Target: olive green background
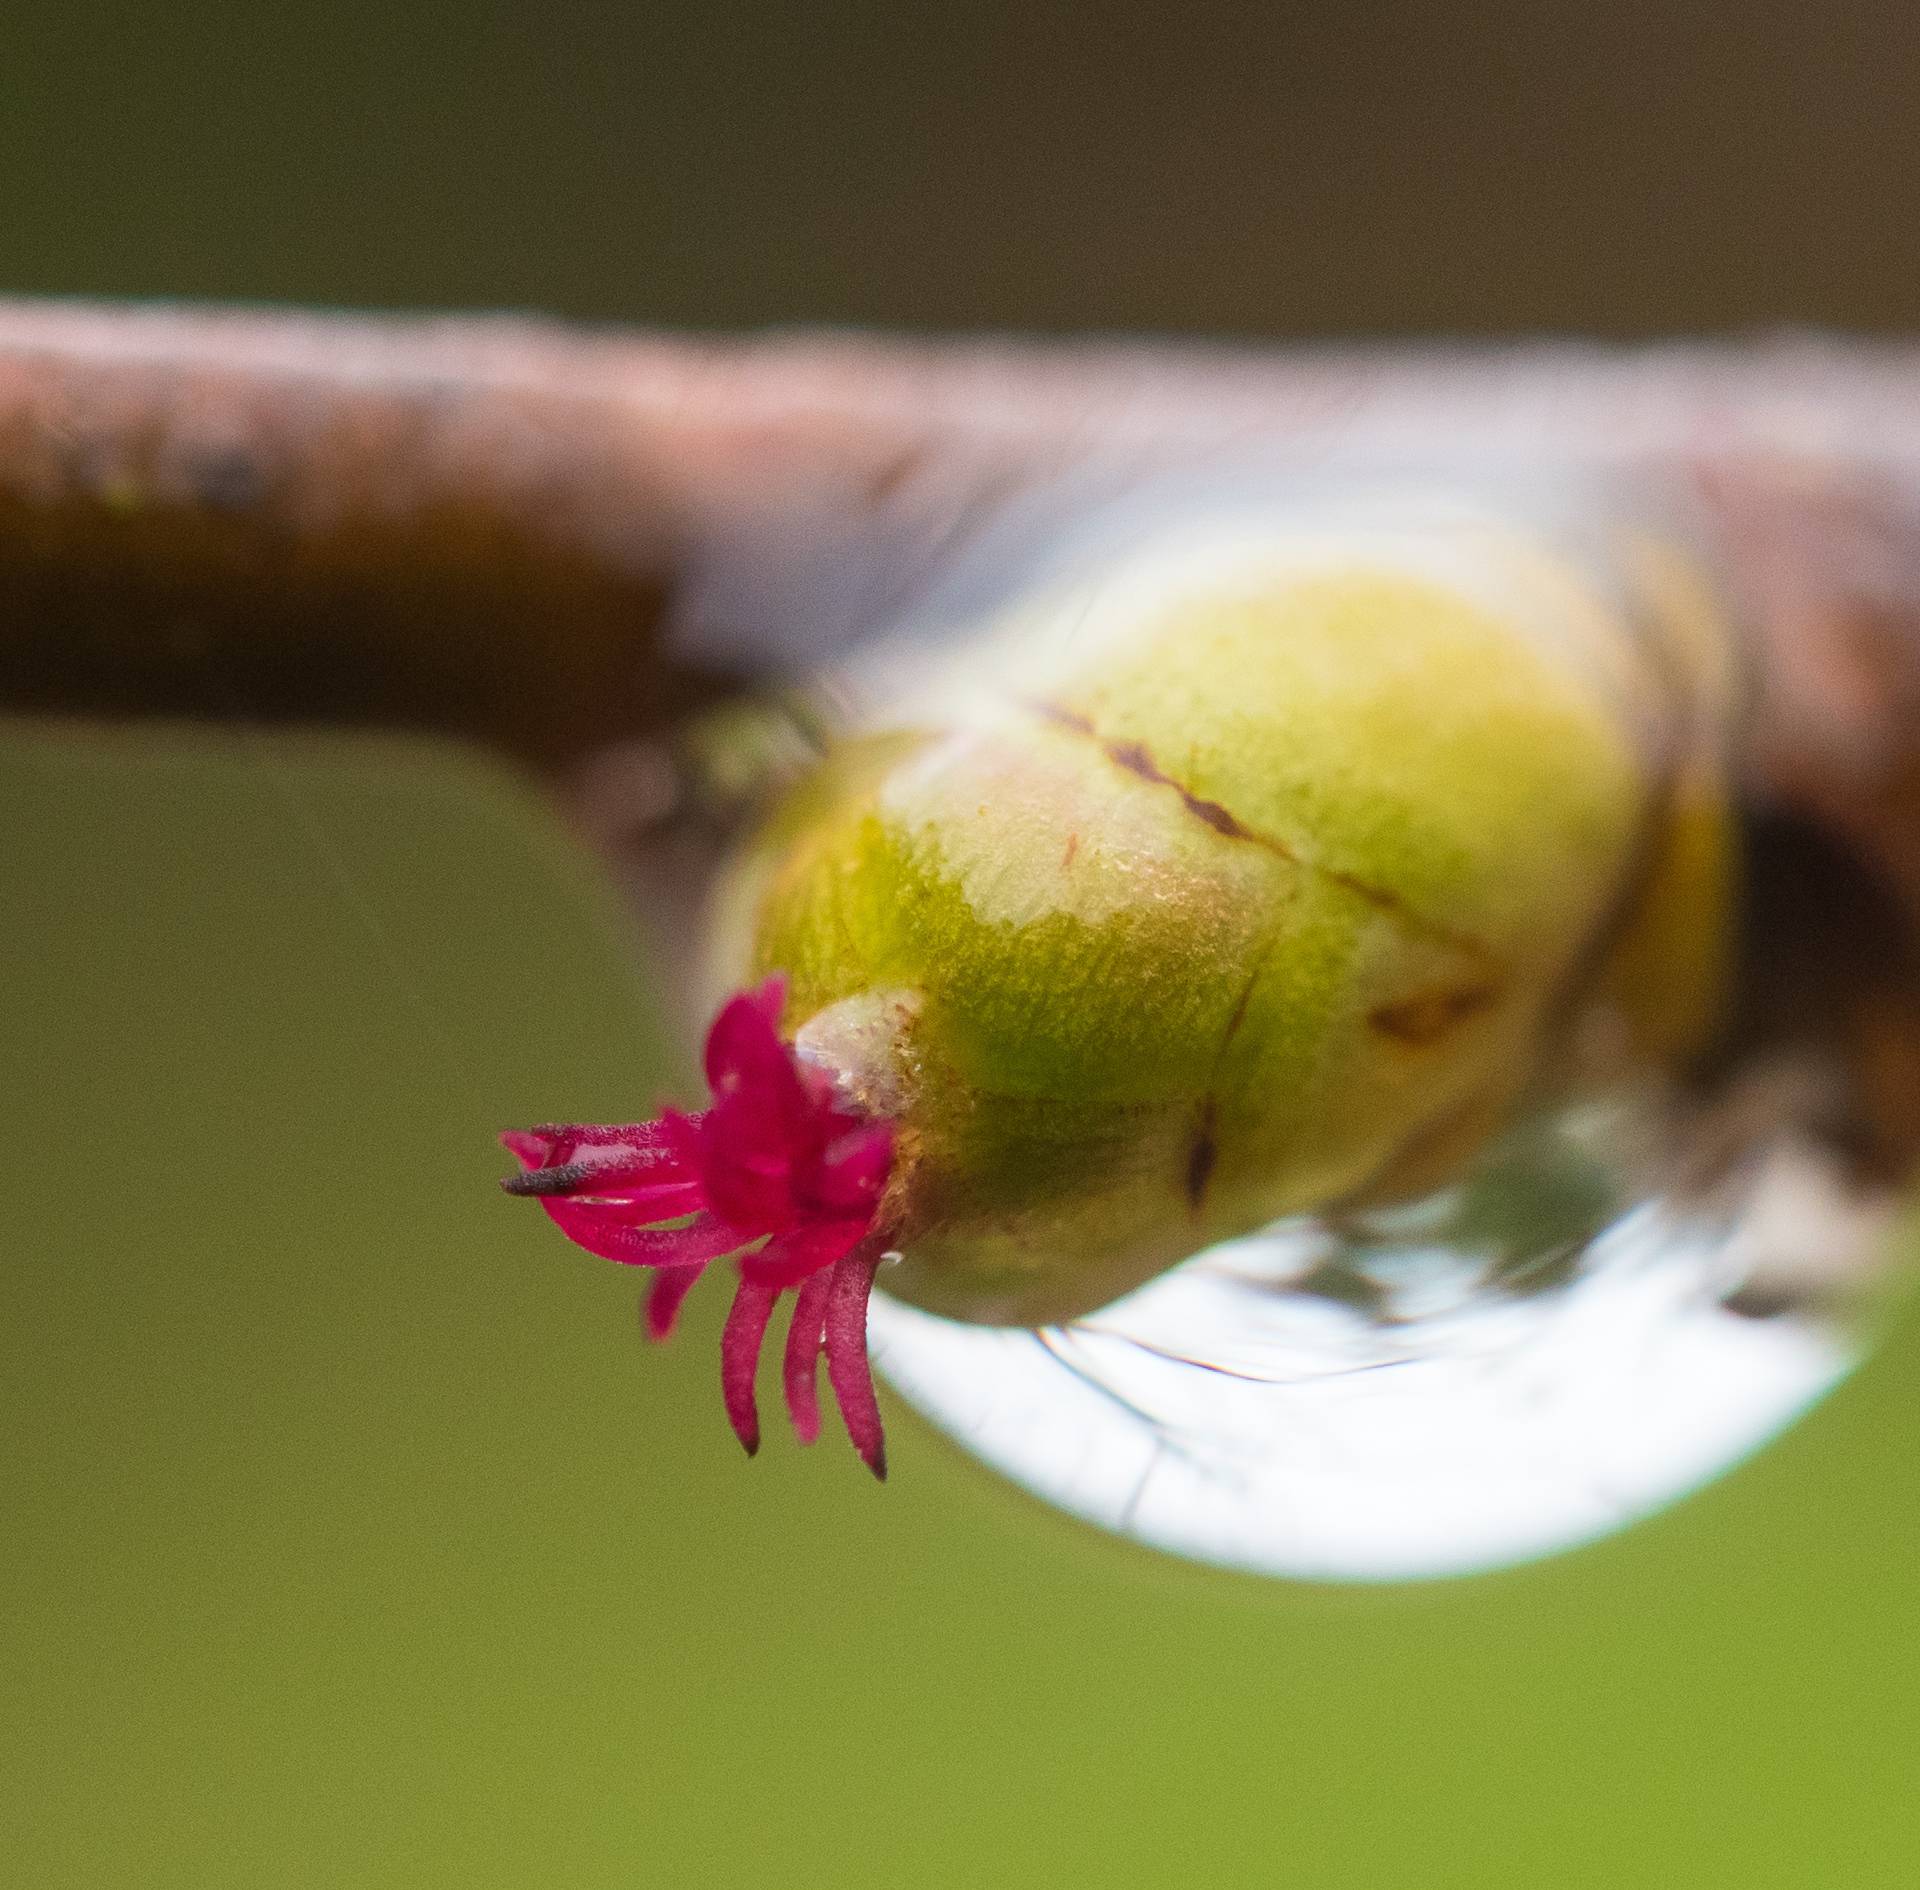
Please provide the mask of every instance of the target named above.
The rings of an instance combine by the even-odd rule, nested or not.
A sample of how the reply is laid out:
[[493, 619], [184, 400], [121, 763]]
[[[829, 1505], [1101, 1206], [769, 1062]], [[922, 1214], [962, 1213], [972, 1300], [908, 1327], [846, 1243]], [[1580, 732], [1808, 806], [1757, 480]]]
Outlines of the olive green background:
[[[502, 1123], [646, 1108], [667, 1080], [640, 963], [607, 894], [525, 789], [457, 757], [246, 738], [198, 746], [20, 733], [0, 743], [0, 1129], [13, 1182], [0, 1203], [0, 1881], [33, 1890], [858, 1885], [1911, 1886], [1920, 1866], [1920, 1324], [1773, 1449], [1670, 1515], [1561, 1561], [1449, 1585], [1375, 1590], [1288, 1587], [1182, 1567], [1082, 1532], [997, 1484], [890, 1404], [895, 1480], [874, 1488], [836, 1438], [742, 1462], [717, 1409], [718, 1288], [699, 1294], [671, 1351], [640, 1344], [631, 1278], [579, 1255], [492, 1187]], [[818, 319], [1285, 334], [1547, 326], [1626, 333], [1802, 318], [1899, 329], [1916, 323], [1916, 35], [1908, 9], [1439, 7], [952, 9], [544, 5], [106, 6], [15, 0], [0, 31], [0, 288], [558, 309], [587, 316], [719, 324]]]

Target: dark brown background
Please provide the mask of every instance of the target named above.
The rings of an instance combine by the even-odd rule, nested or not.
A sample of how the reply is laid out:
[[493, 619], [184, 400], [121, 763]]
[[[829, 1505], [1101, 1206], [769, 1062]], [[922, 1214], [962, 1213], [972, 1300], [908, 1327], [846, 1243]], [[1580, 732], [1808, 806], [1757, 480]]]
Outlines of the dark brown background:
[[534, 306], [587, 317], [684, 324], [802, 322], [1295, 334], [1572, 329], [1624, 334], [1794, 321], [1899, 329], [1915, 320], [1920, 246], [1913, 187], [1920, 122], [1920, 22], [1904, 0], [1822, 7], [1701, 0], [1451, 6], [1392, 0], [1306, 5], [853, 5], [349, 0], [295, 6], [14, 0], [0, 44], [0, 278], [12, 291], [201, 295], [363, 305]]

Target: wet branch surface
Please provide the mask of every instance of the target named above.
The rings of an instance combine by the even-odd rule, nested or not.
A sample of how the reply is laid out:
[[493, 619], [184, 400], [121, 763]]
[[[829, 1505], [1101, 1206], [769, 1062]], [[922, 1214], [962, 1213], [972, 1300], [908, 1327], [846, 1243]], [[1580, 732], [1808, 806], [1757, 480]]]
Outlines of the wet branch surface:
[[1631, 350], [1531, 344], [1458, 350], [1336, 348], [1254, 351], [1102, 343], [906, 342], [847, 334], [706, 340], [566, 329], [513, 318], [391, 319], [53, 302], [0, 304], [0, 706], [29, 712], [270, 717], [444, 728], [545, 760], [651, 725], [717, 681], [700, 641], [671, 635], [678, 594], [763, 560], [766, 579], [721, 644], [747, 669], [820, 648], [821, 630], [780, 608], [781, 559], [886, 558], [961, 530], [1012, 494], [1093, 462], [1146, 469], [1246, 447], [1434, 456], [1438, 467], [1494, 461], [1680, 485], [1703, 507], [1753, 615], [1769, 683], [1768, 764], [1800, 796], [1843, 747], [1885, 773], [1920, 689], [1911, 620], [1920, 607], [1920, 351], [1804, 338]]

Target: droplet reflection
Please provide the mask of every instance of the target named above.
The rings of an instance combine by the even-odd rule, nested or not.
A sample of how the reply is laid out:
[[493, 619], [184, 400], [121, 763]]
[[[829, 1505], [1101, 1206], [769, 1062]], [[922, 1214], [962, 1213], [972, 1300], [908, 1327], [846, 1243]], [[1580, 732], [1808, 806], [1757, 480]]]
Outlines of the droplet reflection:
[[1340, 1227], [1303, 1219], [1215, 1248], [1084, 1322], [1038, 1333], [953, 1324], [876, 1297], [871, 1332], [882, 1371], [939, 1425], [1015, 1480], [1087, 1521], [1198, 1560], [1299, 1577], [1376, 1581], [1455, 1574], [1536, 1558], [1620, 1528], [1681, 1496], [1752, 1451], [1846, 1374], [1858, 1349], [1839, 1309], [1884, 1241], [1891, 1200], [1863, 1197], [1813, 1139], [1780, 1127], [1700, 1187], [1689, 1182], [1636, 1201], [1624, 1184], [1640, 1158], [1602, 1159], [1646, 1146], [1667, 1115], [1616, 1109], [1563, 1119], [1510, 1138], [1469, 1182], [1418, 1207]]

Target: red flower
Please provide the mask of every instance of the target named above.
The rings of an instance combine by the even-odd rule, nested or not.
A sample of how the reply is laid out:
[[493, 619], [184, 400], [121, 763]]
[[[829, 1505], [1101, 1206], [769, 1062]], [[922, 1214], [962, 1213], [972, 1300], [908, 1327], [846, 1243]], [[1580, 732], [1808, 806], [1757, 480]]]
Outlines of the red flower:
[[737, 1252], [740, 1279], [722, 1341], [722, 1386], [731, 1425], [750, 1455], [760, 1440], [753, 1381], [766, 1330], [781, 1292], [796, 1289], [784, 1356], [784, 1396], [797, 1434], [809, 1444], [819, 1433], [816, 1363], [822, 1351], [849, 1436], [876, 1476], [885, 1477], [884, 1440], [866, 1352], [866, 1305], [882, 1247], [873, 1226], [892, 1158], [892, 1129], [842, 1107], [827, 1074], [800, 1061], [778, 1034], [785, 982], [777, 976], [723, 1006], [706, 1037], [705, 1064], [713, 1105], [693, 1115], [667, 1109], [651, 1122], [627, 1125], [548, 1125], [500, 1137], [525, 1171], [502, 1182], [508, 1193], [534, 1196], [572, 1241], [607, 1260], [658, 1269], [646, 1303], [647, 1330], [656, 1340], [669, 1336], [682, 1300], [709, 1262]]

